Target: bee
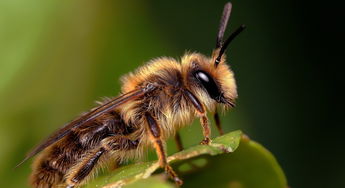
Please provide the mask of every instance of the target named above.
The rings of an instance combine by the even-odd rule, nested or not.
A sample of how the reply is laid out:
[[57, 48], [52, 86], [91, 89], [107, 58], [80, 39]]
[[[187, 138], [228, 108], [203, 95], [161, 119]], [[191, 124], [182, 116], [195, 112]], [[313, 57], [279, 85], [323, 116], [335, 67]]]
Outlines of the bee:
[[100, 105], [72, 121], [54, 133], [30, 152], [20, 164], [39, 153], [33, 163], [30, 184], [34, 187], [39, 188], [62, 187], [71, 188], [83, 185], [92, 177], [99, 168], [104, 167], [112, 163], [120, 164], [129, 159], [139, 159], [148, 147], [153, 147], [156, 151], [160, 165], [174, 182], [179, 185], [183, 183], [171, 166], [167, 163], [166, 140], [174, 135], [179, 148], [183, 149], [178, 130], [186, 125], [190, 125], [195, 118], [199, 118], [204, 137], [200, 144], [207, 144], [211, 143], [210, 134], [210, 125], [206, 111], [213, 112], [218, 132], [223, 133], [217, 111], [217, 107], [231, 108], [235, 106], [235, 100], [237, 96], [237, 88], [233, 72], [226, 62], [225, 51], [230, 43], [246, 26], [242, 25], [223, 42], [223, 37], [231, 11], [232, 6], [230, 2], [225, 4], [219, 27], [215, 48], [210, 58], [198, 53], [187, 53], [179, 60], [166, 57], [155, 58], [135, 71], [126, 75], [121, 78], [122, 83], [121, 94], [117, 97], [105, 100]]

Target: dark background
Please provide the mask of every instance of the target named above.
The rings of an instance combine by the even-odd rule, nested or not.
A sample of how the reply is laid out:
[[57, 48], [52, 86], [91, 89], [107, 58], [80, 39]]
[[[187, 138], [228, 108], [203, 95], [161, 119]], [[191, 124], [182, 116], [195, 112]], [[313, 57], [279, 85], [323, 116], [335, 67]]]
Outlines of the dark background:
[[[0, 3], [0, 146], [0, 174], [1, 184], [5, 187], [22, 187], [26, 185], [26, 179], [30, 171], [30, 161], [13, 171], [13, 168], [23, 157], [27, 151], [57, 128], [77, 115], [93, 106], [92, 102], [103, 96], [115, 96], [119, 91], [119, 77], [152, 58], [160, 56], [168, 56], [179, 58], [187, 50], [200, 52], [209, 55], [215, 44], [215, 38], [221, 12], [226, 1], [92, 1], [11, 1], [7, 0]], [[344, 36], [344, 6], [334, 1], [275, 1], [233, 0], [233, 10], [227, 35], [243, 22], [248, 28], [231, 45], [227, 53], [229, 61], [236, 75], [239, 93], [237, 108], [223, 115], [223, 125], [227, 131], [241, 129], [253, 139], [261, 143], [273, 153], [282, 167], [292, 188], [303, 187], [345, 187], [344, 114], [344, 72], [341, 66], [344, 62], [345, 49]], [[193, 145], [199, 142], [202, 134], [198, 125], [194, 125], [183, 130], [182, 135], [185, 145]], [[169, 142], [169, 153], [174, 152], [174, 146]]]

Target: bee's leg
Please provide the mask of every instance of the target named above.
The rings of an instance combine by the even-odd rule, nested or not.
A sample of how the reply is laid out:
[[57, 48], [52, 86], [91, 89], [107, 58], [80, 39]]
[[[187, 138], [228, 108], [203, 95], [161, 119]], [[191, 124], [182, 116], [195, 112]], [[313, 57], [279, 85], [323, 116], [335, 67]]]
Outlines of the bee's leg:
[[200, 144], [204, 145], [208, 145], [209, 144], [211, 140], [210, 138], [211, 130], [209, 124], [208, 119], [206, 115], [207, 114], [203, 114], [200, 118], [200, 122], [202, 126], [203, 130], [204, 139], [202, 140]]
[[182, 151], [183, 150], [183, 146], [181, 138], [179, 132], [176, 132], [175, 137], [174, 137], [177, 147], [178, 151]]
[[159, 161], [161, 167], [165, 169], [165, 170], [168, 174], [175, 182], [177, 185], [181, 185], [184, 183], [183, 182], [177, 175], [167, 161], [167, 157], [166, 153], [164, 149], [165, 142], [161, 139], [161, 131], [159, 125], [158, 125], [156, 120], [148, 113], [145, 113], [145, 115], [147, 123], [149, 135], [157, 154]]
[[211, 140], [210, 139], [211, 131], [206, 113], [205, 107], [202, 104], [196, 96], [189, 91], [190, 90], [185, 89], [184, 92], [184, 94], [189, 100], [193, 105], [198, 113], [200, 117], [200, 121], [203, 131], [204, 139], [200, 143], [206, 145], [210, 143]]
[[107, 152], [106, 148], [102, 147], [100, 147], [100, 148], [92, 152], [84, 158], [70, 170], [69, 170], [68, 174], [66, 178], [66, 184], [67, 184], [66, 188], [71, 188], [78, 185], [90, 174], [94, 167], [97, 163], [101, 156], [106, 152]]
[[222, 129], [220, 120], [219, 115], [217, 109], [216, 109], [214, 114], [214, 118], [216, 125], [217, 128], [220, 135], [223, 135], [224, 134], [223, 129]]
[[88, 176], [92, 171], [101, 157], [103, 155], [110, 151], [118, 151], [135, 149], [138, 145], [138, 140], [134, 140], [134, 141], [127, 138], [126, 136], [117, 135], [115, 136], [111, 136], [106, 138], [101, 141], [101, 146], [98, 148], [94, 150], [84, 157], [80, 162], [70, 169], [68, 173], [67, 172], [66, 181], [67, 187], [74, 187], [74, 186], [82, 184]]

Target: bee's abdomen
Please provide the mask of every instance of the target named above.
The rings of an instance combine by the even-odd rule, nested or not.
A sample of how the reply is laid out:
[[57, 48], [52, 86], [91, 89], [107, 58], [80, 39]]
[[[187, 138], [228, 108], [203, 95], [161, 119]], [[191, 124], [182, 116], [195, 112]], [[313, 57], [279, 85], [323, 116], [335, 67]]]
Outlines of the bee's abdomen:
[[35, 187], [41, 188], [50, 187], [54, 187], [55, 185], [63, 183], [64, 176], [67, 172], [77, 161], [83, 157], [83, 155], [87, 152], [88, 148], [84, 146], [80, 140], [80, 138], [75, 132], [71, 132], [66, 138], [48, 148], [48, 153], [42, 153], [37, 160], [37, 166], [34, 167], [31, 177], [31, 184]]
[[31, 175], [30, 179], [30, 183], [33, 187], [40, 188], [49, 188], [53, 187], [61, 182], [62, 182], [63, 174], [59, 170], [52, 167], [51, 166], [47, 160], [43, 160], [45, 161], [40, 162], [36, 168]]
[[59, 184], [62, 184], [68, 171], [80, 162], [92, 150], [100, 147], [101, 141], [109, 136], [118, 135], [126, 135], [131, 133], [136, 130], [133, 127], [126, 125], [116, 112], [111, 112], [89, 123], [83, 125], [72, 131], [64, 138], [60, 141], [52, 145], [40, 154], [34, 163], [33, 170], [30, 181], [33, 186], [39, 188], [46, 188], [54, 187]]

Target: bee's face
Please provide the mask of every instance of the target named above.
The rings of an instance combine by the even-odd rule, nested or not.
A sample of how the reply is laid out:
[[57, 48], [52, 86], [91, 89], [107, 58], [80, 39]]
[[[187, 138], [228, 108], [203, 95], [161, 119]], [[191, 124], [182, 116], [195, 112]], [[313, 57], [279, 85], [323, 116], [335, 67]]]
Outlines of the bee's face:
[[[185, 81], [190, 90], [197, 95], [210, 110], [214, 109], [217, 103], [224, 104], [225, 106], [232, 107], [235, 105], [234, 103], [237, 96], [237, 91], [236, 84], [233, 73], [225, 61], [225, 55], [221, 60], [218, 66], [214, 66], [215, 59], [215, 55], [211, 58], [206, 57], [200, 54], [193, 53], [191, 54], [186, 54], [182, 59], [182, 66], [184, 75], [186, 75]], [[216, 50], [213, 54], [218, 54]]]

